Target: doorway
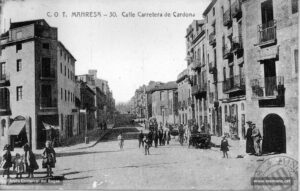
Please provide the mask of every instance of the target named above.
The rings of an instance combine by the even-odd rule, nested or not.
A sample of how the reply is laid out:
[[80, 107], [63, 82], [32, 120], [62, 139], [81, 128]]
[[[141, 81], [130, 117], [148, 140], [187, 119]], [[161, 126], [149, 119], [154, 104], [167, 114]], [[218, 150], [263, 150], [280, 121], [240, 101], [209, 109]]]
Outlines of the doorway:
[[269, 153], [273, 152], [278, 153], [285, 153], [286, 151], [286, 134], [285, 129], [284, 122], [280, 116], [276, 114], [269, 114], [264, 118], [263, 123], [263, 135], [262, 152], [265, 153]]

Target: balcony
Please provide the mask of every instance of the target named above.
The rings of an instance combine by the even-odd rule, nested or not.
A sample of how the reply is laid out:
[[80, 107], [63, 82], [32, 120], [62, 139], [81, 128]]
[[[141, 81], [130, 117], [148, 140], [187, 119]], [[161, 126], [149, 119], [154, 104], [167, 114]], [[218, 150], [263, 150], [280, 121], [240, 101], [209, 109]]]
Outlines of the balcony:
[[188, 73], [189, 73], [188, 69], [186, 69], [182, 71], [177, 77], [177, 81], [176, 82], [178, 83], [182, 81], [186, 78], [188, 77]]
[[54, 80], [55, 78], [55, 70], [45, 71], [47, 70], [43, 71], [42, 71], [40, 75], [40, 79], [43, 80]]
[[193, 105], [192, 98], [190, 96], [187, 101], [188, 105], [188, 106], [192, 106]]
[[194, 59], [194, 63], [193, 61], [191, 67], [192, 69], [193, 70], [200, 70], [201, 68], [201, 63], [200, 59], [196, 59], [195, 61]]
[[231, 14], [233, 18], [237, 18], [237, 19], [241, 17], [242, 16], [242, 12], [241, 3], [240, 1], [242, 0], [235, 0], [232, 5], [231, 12]]
[[284, 107], [285, 105], [285, 95], [284, 78], [281, 76], [275, 76], [271, 77], [267, 77], [258, 79], [251, 80], [252, 94], [252, 99], [258, 99], [259, 108], [260, 107]]
[[225, 93], [229, 93], [237, 91], [245, 91], [245, 79], [244, 75], [238, 75], [228, 78], [224, 81], [223, 82], [223, 92]]
[[9, 74], [0, 74], [0, 87], [6, 86], [10, 86], [10, 78]]
[[223, 15], [223, 25], [228, 27], [231, 26], [232, 22], [231, 16], [231, 12], [230, 7]]
[[232, 50], [233, 52], [243, 50], [243, 45], [242, 36], [236, 36], [238, 37], [234, 37], [232, 43]]
[[214, 73], [217, 71], [216, 64], [215, 62], [210, 62], [209, 65], [209, 73], [213, 74]]
[[45, 98], [41, 97], [40, 100], [40, 109], [46, 110], [50, 110], [57, 109], [57, 103], [50, 98], [46, 97]]
[[214, 94], [215, 93], [211, 92], [209, 94], [209, 103], [212, 104], [213, 104], [214, 100]]
[[192, 86], [192, 95], [206, 95], [207, 89], [207, 83], [205, 83], [207, 82], [203, 83]]
[[215, 31], [214, 31], [210, 33], [209, 36], [209, 43], [210, 45], [215, 46], [216, 44], [216, 36]]
[[223, 58], [226, 59], [231, 56], [232, 56], [231, 48], [227, 45], [225, 45], [222, 47], [223, 51]]
[[277, 25], [276, 20], [273, 20], [261, 25], [258, 25], [258, 44], [260, 47], [265, 46], [271, 45], [276, 43], [277, 38], [276, 37], [276, 27]]

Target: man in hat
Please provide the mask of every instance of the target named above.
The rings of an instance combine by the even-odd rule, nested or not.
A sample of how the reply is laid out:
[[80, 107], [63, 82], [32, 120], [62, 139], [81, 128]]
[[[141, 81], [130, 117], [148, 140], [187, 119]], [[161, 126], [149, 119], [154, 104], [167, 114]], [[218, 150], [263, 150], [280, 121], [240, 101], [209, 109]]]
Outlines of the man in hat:
[[253, 154], [255, 153], [254, 146], [254, 144], [252, 136], [252, 122], [250, 121], [245, 122], [247, 123], [249, 127], [248, 126], [247, 132], [245, 137], [246, 139], [246, 153]]
[[253, 125], [252, 123], [252, 136], [254, 144], [255, 155], [259, 156], [260, 154], [261, 156], [261, 151], [260, 144], [261, 138], [262, 140], [261, 135], [259, 130], [254, 123]]

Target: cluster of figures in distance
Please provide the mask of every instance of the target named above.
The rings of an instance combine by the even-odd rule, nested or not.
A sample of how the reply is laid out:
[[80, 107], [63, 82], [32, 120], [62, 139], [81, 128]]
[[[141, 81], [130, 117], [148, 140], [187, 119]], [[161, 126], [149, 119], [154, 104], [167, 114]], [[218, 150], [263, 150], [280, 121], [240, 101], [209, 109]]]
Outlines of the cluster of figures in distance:
[[[24, 153], [21, 155], [20, 153], [16, 153], [15, 156], [12, 156], [11, 151], [11, 147], [8, 143], [4, 147], [4, 153], [2, 157], [1, 166], [3, 170], [3, 172], [2, 176], [4, 177], [6, 173], [8, 179], [9, 177], [10, 179], [10, 168], [13, 167], [13, 170], [16, 174], [16, 178], [22, 178], [22, 174], [24, 173], [28, 173], [27, 179], [28, 178], [34, 178], [34, 171], [39, 169], [39, 166], [36, 160], [36, 157], [28, 143], [23, 146]], [[45, 148], [42, 155], [42, 168], [48, 169], [47, 170], [47, 176], [45, 177], [52, 177], [52, 170], [55, 166], [56, 160], [56, 154], [51, 141], [47, 141], [45, 145]]]

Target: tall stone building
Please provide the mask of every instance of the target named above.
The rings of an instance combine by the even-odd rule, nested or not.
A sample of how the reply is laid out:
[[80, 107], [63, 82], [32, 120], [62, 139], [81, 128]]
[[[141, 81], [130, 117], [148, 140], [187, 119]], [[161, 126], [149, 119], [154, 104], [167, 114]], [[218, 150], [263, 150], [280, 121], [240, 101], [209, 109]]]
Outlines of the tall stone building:
[[49, 26], [45, 19], [11, 23], [8, 31], [1, 35], [0, 76], [0, 110], [1, 108], [0, 117], [1, 128], [0, 145], [9, 143], [16, 147], [22, 147], [27, 141], [31, 145], [33, 149], [40, 148], [44, 146], [46, 140], [54, 140], [63, 139], [73, 135], [76, 131], [78, 120], [78, 113], [76, 113], [75, 98], [74, 94], [75, 88], [75, 59], [63, 44], [57, 39], [57, 28]]
[[247, 120], [254, 122], [261, 132], [263, 137], [262, 148], [263, 152], [285, 152], [296, 157], [298, 149], [298, 66], [298, 27], [299, 17], [297, 0], [267, 0], [263, 1], [255, 0], [245, 0], [241, 2], [243, 15], [242, 22], [245, 23], [243, 33], [244, 41], [247, 46], [244, 47], [246, 68], [246, 114]]
[[191, 71], [191, 67], [184, 69], [177, 77], [177, 78], [176, 82], [178, 86], [178, 107], [179, 123], [182, 124], [188, 124], [188, 120], [189, 122], [192, 118], [193, 120], [192, 111], [192, 105], [193, 105], [191, 89], [191, 80], [190, 75]]
[[208, 98], [207, 93], [207, 81], [208, 69], [207, 65], [205, 61], [206, 49], [206, 45], [205, 32], [206, 34], [205, 25], [205, 20], [194, 20], [187, 29], [186, 39], [187, 51], [187, 63], [191, 70], [190, 78], [191, 82], [192, 106], [192, 117], [195, 121], [198, 126], [199, 127], [203, 125], [207, 126], [208, 122], [208, 106], [207, 108], [208, 103], [207, 98]]
[[163, 84], [156, 86], [149, 91], [151, 91], [152, 105], [152, 117], [155, 117], [159, 125], [160, 124], [165, 125], [166, 123], [171, 124], [179, 123], [178, 122], [178, 116], [177, 107], [178, 99], [177, 86], [176, 82], [171, 82], [163, 83]]

